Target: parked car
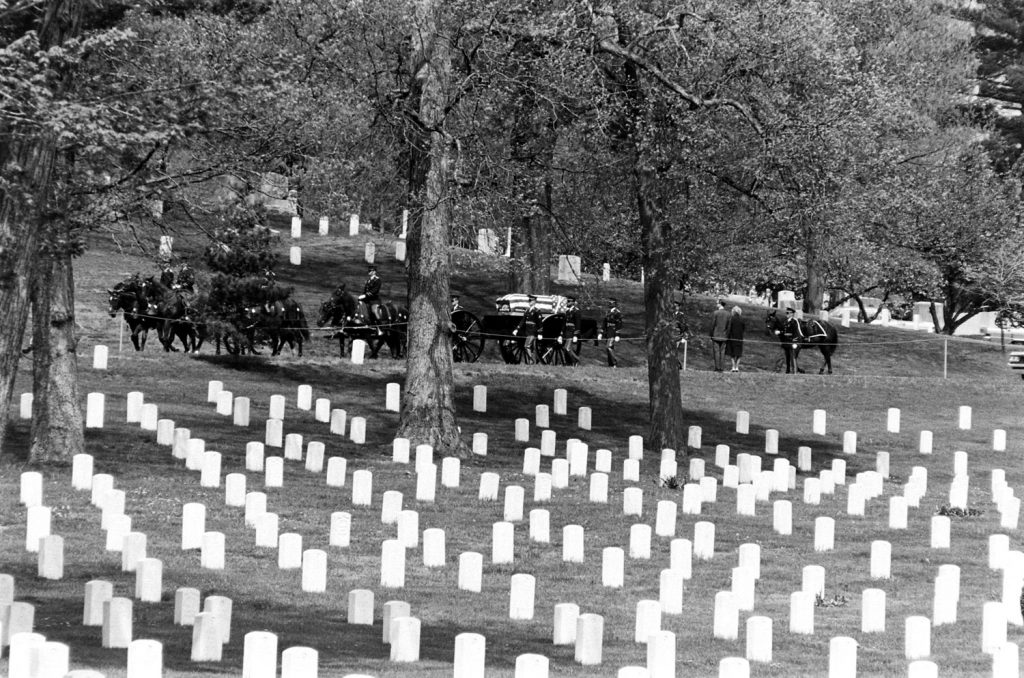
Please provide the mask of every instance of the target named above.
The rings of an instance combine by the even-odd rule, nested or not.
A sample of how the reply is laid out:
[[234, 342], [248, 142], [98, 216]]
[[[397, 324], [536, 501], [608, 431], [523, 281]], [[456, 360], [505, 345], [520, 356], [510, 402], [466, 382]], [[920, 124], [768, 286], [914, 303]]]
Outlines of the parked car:
[[1009, 368], [1015, 372], [1020, 374], [1023, 379], [1024, 377], [1024, 351], [1016, 351], [1009, 354], [1008, 363]]

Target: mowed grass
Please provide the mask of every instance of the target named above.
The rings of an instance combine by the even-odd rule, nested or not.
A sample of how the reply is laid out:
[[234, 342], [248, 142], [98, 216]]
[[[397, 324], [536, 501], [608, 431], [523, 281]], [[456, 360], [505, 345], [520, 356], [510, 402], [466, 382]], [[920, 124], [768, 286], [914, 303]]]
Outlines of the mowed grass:
[[[647, 449], [642, 466], [643, 517], [622, 515], [622, 468], [629, 435], [646, 432], [647, 387], [638, 344], [623, 342], [624, 370], [603, 369], [598, 349], [585, 348], [586, 363], [578, 369], [506, 366], [493, 359], [456, 367], [460, 421], [467, 440], [478, 430], [489, 434], [488, 456], [463, 460], [460, 488], [438, 488], [436, 503], [416, 502], [414, 469], [389, 461], [397, 414], [384, 411], [385, 384], [402, 380], [402, 364], [385, 358], [356, 367], [333, 356], [338, 345], [318, 339], [304, 357], [234, 359], [159, 353], [153, 341], [146, 352], [114, 354], [108, 371], [91, 370], [91, 346], [99, 341], [117, 347], [117, 325], [104, 314], [105, 287], [146, 265], [141, 255], [97, 242], [78, 266], [83, 390], [107, 394], [107, 426], [86, 434], [97, 472], [113, 473], [136, 530], [148, 534], [148, 554], [164, 561], [164, 602], [134, 605], [135, 637], [162, 640], [168, 676], [240, 675], [244, 632], [267, 629], [279, 634], [279, 649], [305, 644], [320, 651], [321, 675], [451, 676], [454, 637], [469, 630], [487, 637], [487, 676], [512, 676], [517, 655], [533, 651], [551, 658], [551, 675], [614, 676], [620, 666], [645, 664], [646, 648], [632, 641], [637, 601], [658, 598], [658, 575], [669, 563], [669, 537], [653, 537], [651, 560], [627, 559], [623, 589], [601, 587], [601, 551], [608, 546], [627, 548], [632, 523], [653, 525], [658, 500], [682, 501], [682, 492], [657, 485], [659, 451]], [[802, 503], [802, 472], [796, 490], [772, 496], [793, 503], [793, 535], [773, 533], [770, 503], [757, 503], [757, 517], [736, 515], [735, 490], [719, 487], [717, 503], [705, 505], [700, 516], [679, 514], [676, 536], [692, 539], [695, 521], [708, 519], [716, 525], [716, 553], [711, 561], [694, 561], [681, 616], [664, 616], [662, 627], [677, 634], [678, 675], [715, 676], [720, 658], [744, 655], [744, 620], [753, 613], [774, 619], [773, 663], [753, 665], [752, 676], [825, 675], [829, 638], [841, 635], [857, 638], [859, 675], [904, 675], [903, 620], [910, 615], [931, 616], [934, 578], [940, 564], [957, 564], [962, 572], [958, 623], [933, 630], [932, 652], [942, 675], [989, 675], [990, 659], [981, 652], [981, 604], [1000, 598], [1001, 575], [987, 568], [987, 536], [1010, 533], [1012, 549], [1021, 549], [1018, 531], [1003, 532], [988, 488], [991, 469], [1004, 468], [1011, 486], [1020, 487], [1020, 453], [1024, 447], [1021, 381], [1005, 369], [1001, 353], [976, 341], [950, 341], [949, 379], [942, 379], [941, 343], [911, 343], [920, 337], [876, 328], [850, 328], [832, 377], [778, 375], [771, 371], [777, 346], [750, 343], [749, 371], [736, 375], [711, 373], [700, 340], [688, 358], [695, 369], [682, 374], [686, 424], [702, 427], [703, 446], [688, 455], [705, 459], [708, 473], [722, 478], [713, 461], [715, 444], [728, 444], [732, 453], [759, 453], [769, 468], [773, 457], [764, 453], [765, 429], [778, 429], [780, 454], [795, 464], [798, 445], [814, 449], [814, 475], [840, 457], [847, 461], [847, 479], [874, 467], [877, 450], [890, 451], [892, 472], [883, 497], [870, 501], [864, 517], [847, 517], [844, 486], [814, 507]], [[45, 469], [44, 503], [53, 509], [53, 532], [66, 538], [65, 578], [57, 583], [37, 579], [35, 555], [24, 552], [24, 508], [18, 504], [18, 477], [26, 466], [28, 424], [16, 421], [13, 436], [0, 455], [0, 570], [16, 576], [16, 598], [36, 604], [36, 630], [72, 646], [72, 664], [124, 676], [125, 651], [101, 649], [99, 628], [81, 626], [84, 583], [95, 578], [114, 581], [116, 595], [133, 596], [135, 576], [120, 572], [120, 554], [105, 552], [98, 510], [70, 486], [70, 468]], [[268, 490], [268, 510], [280, 514], [280, 532], [300, 532], [304, 548], [323, 548], [330, 554], [327, 594], [302, 593], [299, 570], [279, 571], [276, 550], [256, 548], [240, 508], [224, 507], [223, 489], [207, 488], [148, 433], [124, 423], [125, 393], [136, 390], [223, 457], [223, 473], [243, 472], [245, 442], [262, 439], [271, 394], [288, 397], [285, 431], [326, 443], [327, 454], [348, 459], [347, 486], [333, 489], [299, 462], [287, 462], [284, 488]], [[532, 426], [530, 443], [513, 442], [514, 419], [533, 416], [536, 403], [551, 404], [557, 386], [569, 391], [569, 416], [551, 416], [561, 456], [568, 437], [581, 438], [591, 449], [610, 448], [614, 459], [607, 504], [590, 503], [587, 479], [577, 478], [543, 505], [533, 503], [533, 479], [522, 474], [523, 449], [539, 445], [540, 431]], [[395, 536], [395, 527], [380, 524], [380, 495], [390, 488], [404, 493], [404, 506], [420, 513], [420, 528], [445, 528], [448, 554], [445, 568], [424, 569], [420, 548], [408, 552], [405, 589], [380, 588], [381, 541]], [[361, 285], [363, 237], [303, 240], [303, 267], [282, 266], [281, 281], [294, 286], [308, 313], [342, 278]], [[190, 662], [191, 628], [173, 626], [173, 590], [187, 585], [234, 600], [232, 637], [218, 665]], [[479, 474], [499, 472], [502, 488], [518, 484], [526, 489], [526, 509], [547, 508], [551, 515], [551, 544], [531, 543], [527, 521], [517, 523], [515, 564], [490, 565], [492, 524], [503, 519], [503, 503], [478, 501]], [[728, 588], [739, 545], [760, 543], [762, 562], [754, 612], [741, 614], [738, 642], [712, 638], [714, 595]], [[571, 649], [551, 645], [553, 606], [562, 601], [605, 616], [604, 661], [600, 667], [579, 667]], [[955, 449], [970, 453], [970, 505], [984, 512], [979, 517], [952, 519], [952, 549], [929, 549], [930, 518], [947, 502]], [[406, 600], [422, 622], [421, 663], [392, 664], [381, 640], [381, 607], [386, 600]], [[228, 567], [222, 573], [200, 569], [198, 553], [180, 551], [181, 506], [194, 500], [207, 504], [207, 529], [226, 533]], [[814, 636], [788, 634], [789, 595], [800, 588], [801, 568], [809, 563], [825, 566], [827, 598], [847, 596], [846, 605], [816, 608]], [[367, 444], [356, 446], [295, 406], [296, 387], [304, 383], [352, 416], [367, 417]], [[491, 299], [506, 290], [485, 261], [467, 257], [454, 282], [471, 308], [486, 312]], [[914, 465], [928, 468], [928, 491], [903, 532], [887, 529], [888, 497], [900, 492]], [[252, 400], [252, 426], [236, 427], [204, 401], [211, 378]], [[529, 622], [508, 620], [509, 578], [520, 571], [537, 576], [535, 618]], [[866, 587], [887, 592], [887, 633], [860, 633], [861, 595]], [[469, 550], [484, 553], [484, 589], [479, 595], [457, 590], [458, 555]], [[349, 590], [374, 590], [377, 623], [371, 627], [346, 624]], [[869, 579], [870, 542], [877, 538], [893, 542], [892, 579]], [[584, 526], [586, 561], [580, 565], [561, 561], [562, 526]], [[350, 474], [359, 468], [373, 471], [373, 506], [352, 507]], [[328, 546], [330, 513], [352, 513], [352, 544], [347, 550]], [[813, 552], [814, 517], [836, 518], [836, 550]], [[640, 328], [638, 284], [619, 282], [610, 287], [626, 303], [627, 327]], [[488, 413], [472, 412], [472, 387], [488, 385]], [[812, 412], [819, 407], [828, 411], [828, 435], [811, 434]], [[902, 408], [902, 432], [886, 433], [886, 408]], [[593, 430], [578, 430], [575, 413], [579, 405], [593, 408]], [[991, 452], [992, 429], [1008, 431], [1008, 452]], [[858, 431], [858, 454], [841, 454], [845, 430]], [[934, 432], [934, 454], [918, 454], [919, 431]], [[973, 427], [958, 429], [958, 406], [973, 406]], [[750, 434], [735, 433], [735, 412], [750, 411]], [[399, 265], [388, 261], [383, 274], [398, 291]], [[262, 474], [246, 473], [248, 489], [264, 491]], [[876, 345], [871, 361], [854, 358], [869, 342]], [[28, 361], [15, 391], [28, 389]], [[180, 232], [175, 246], [187, 252], [191, 242]], [[707, 311], [711, 300], [699, 299], [693, 315]], [[1010, 627], [1009, 640], [1020, 642], [1020, 629]], [[680, 450], [681, 474], [688, 463]]]

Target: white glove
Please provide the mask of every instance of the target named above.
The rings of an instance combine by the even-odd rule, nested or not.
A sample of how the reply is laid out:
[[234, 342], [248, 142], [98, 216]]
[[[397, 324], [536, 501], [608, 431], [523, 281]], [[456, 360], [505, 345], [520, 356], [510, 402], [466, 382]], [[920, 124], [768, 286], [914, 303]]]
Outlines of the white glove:
[[603, 334], [601, 333], [600, 332], [597, 336], [597, 340], [600, 341], [603, 339]]
[[572, 343], [577, 343], [578, 341], [578, 337], [574, 336], [572, 338]]
[[518, 335], [518, 329], [514, 330], [513, 331], [512, 333], [514, 337]]
[[620, 341], [620, 337], [616, 336], [614, 340], [615, 343], [618, 343]]
[[560, 345], [563, 344], [563, 340], [564, 341], [562, 337], [558, 337], [557, 341]]
[[366, 296], [365, 295], [361, 295], [357, 298], [362, 301], [365, 300]]

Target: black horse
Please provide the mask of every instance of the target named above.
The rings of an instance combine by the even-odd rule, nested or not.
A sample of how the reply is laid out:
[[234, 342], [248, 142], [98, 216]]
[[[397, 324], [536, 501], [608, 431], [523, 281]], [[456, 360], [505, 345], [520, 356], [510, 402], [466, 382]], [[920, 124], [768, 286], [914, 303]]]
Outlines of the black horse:
[[766, 331], [778, 337], [786, 359], [786, 373], [802, 372], [798, 366], [798, 358], [801, 348], [819, 348], [824, 360], [818, 374], [833, 374], [831, 358], [838, 345], [838, 331], [830, 322], [818, 319], [806, 320], [788, 319], [778, 318], [776, 310], [768, 310], [765, 321]]
[[366, 303], [356, 295], [339, 288], [330, 298], [321, 304], [317, 325], [321, 327], [328, 325], [338, 331], [330, 338], [338, 337], [340, 354], [344, 358], [346, 339], [363, 339], [370, 349], [370, 358], [377, 358], [382, 346], [387, 345], [392, 358], [404, 358], [408, 320], [408, 313], [406, 309], [389, 301], [380, 303], [378, 317], [372, 320]]
[[176, 351], [173, 345], [174, 339], [178, 338], [184, 346], [186, 352], [197, 353], [200, 342], [196, 322], [190, 316], [189, 304], [182, 293], [168, 287], [151, 276], [143, 280], [143, 289], [151, 307], [155, 307], [154, 315], [158, 324], [158, 336], [166, 351]]
[[268, 337], [273, 357], [278, 355], [286, 343], [291, 351], [297, 351], [298, 357], [302, 356], [304, 341], [311, 339], [305, 315], [300, 304], [292, 299], [287, 297], [247, 308], [247, 317], [250, 324], [246, 327], [250, 332], [250, 347], [257, 330]]
[[108, 290], [109, 310], [110, 317], [115, 317], [118, 311], [122, 312], [125, 321], [128, 325], [131, 332], [131, 341], [136, 351], [144, 350], [150, 329], [159, 331], [161, 323], [157, 317], [156, 303], [151, 303], [145, 292], [143, 282], [137, 274], [124, 280]]

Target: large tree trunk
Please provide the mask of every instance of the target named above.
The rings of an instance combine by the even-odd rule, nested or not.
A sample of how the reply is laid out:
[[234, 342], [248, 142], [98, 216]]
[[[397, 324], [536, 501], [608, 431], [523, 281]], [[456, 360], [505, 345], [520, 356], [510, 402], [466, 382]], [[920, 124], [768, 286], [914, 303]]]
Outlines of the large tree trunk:
[[813, 226], [806, 226], [805, 231], [805, 256], [806, 286], [803, 304], [804, 313], [816, 316], [822, 305], [825, 289], [825, 283], [818, 254], [818, 246]]
[[417, 19], [413, 40], [414, 66], [413, 102], [420, 122], [411, 152], [410, 203], [414, 205], [408, 237], [408, 270], [410, 309], [407, 369], [397, 437], [408, 438], [412, 445], [429, 444], [440, 454], [465, 456], [470, 452], [460, 437], [456, 419], [451, 339], [447, 309], [450, 289], [449, 248], [450, 244], [448, 190], [450, 179], [451, 140], [445, 129], [445, 106], [450, 84], [450, 46], [446, 37], [439, 34], [437, 14], [442, 7], [440, 0], [419, 0], [416, 7]]
[[518, 256], [520, 265], [514, 268], [514, 291], [531, 294], [550, 294], [550, 263], [551, 259], [550, 230], [551, 187], [550, 182], [545, 182], [543, 197], [545, 201], [545, 211], [521, 218], [521, 237]]
[[[52, 135], [32, 129], [22, 130], [0, 123], [0, 176], [12, 182], [0, 188], [0, 309], [4, 313], [0, 325], [0, 449], [4, 445], [12, 399], [13, 389], [30, 303], [31, 273], [37, 246], [38, 209], [46, 203], [56, 151], [56, 142]], [[40, 18], [37, 32], [41, 49], [46, 50], [79, 33], [83, 10], [82, 0], [50, 0]]]
[[675, 349], [675, 332], [673, 319], [672, 296], [674, 278], [670, 265], [671, 225], [664, 217], [656, 196], [656, 174], [652, 168], [638, 167], [635, 171], [636, 190], [641, 228], [643, 262], [645, 274], [644, 288], [646, 349], [648, 370], [650, 427], [647, 444], [653, 449], [671, 448], [680, 451], [685, 450], [686, 430], [683, 419], [679, 365]]
[[[84, 431], [78, 382], [75, 328], [72, 260], [68, 252], [41, 253], [36, 263], [33, 284], [32, 314], [33, 318], [33, 410], [30, 461], [67, 464], [74, 455], [84, 452]], [[70, 235], [65, 225], [56, 225], [61, 232], [52, 242], [67, 242]]]

